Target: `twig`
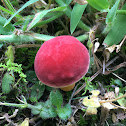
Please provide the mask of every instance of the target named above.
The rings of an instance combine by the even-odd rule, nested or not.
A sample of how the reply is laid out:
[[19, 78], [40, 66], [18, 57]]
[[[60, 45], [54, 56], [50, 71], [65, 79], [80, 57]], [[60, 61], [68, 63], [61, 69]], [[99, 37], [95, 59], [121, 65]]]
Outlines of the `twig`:
[[17, 45], [16, 48], [27, 48], [36, 47], [40, 47], [42, 45], [40, 44], [24, 44], [20, 45]]
[[117, 75], [118, 74], [113, 73], [112, 74], [121, 80], [126, 83], [126, 80], [125, 80]]
[[[102, 68], [96, 72], [91, 78], [92, 79], [89, 79], [90, 82], [95, 78], [102, 72]], [[105, 68], [106, 68], [110, 65], [116, 60], [120, 57], [118, 56], [117, 56], [114, 58], [106, 64]], [[74, 97], [76, 95], [85, 87], [86, 83], [85, 83], [74, 93]]]
[[123, 96], [110, 100], [103, 100], [99, 102], [100, 104], [108, 102], [113, 102], [125, 97], [126, 97], [126, 92]]
[[71, 104], [71, 101], [77, 88], [79, 84], [77, 84], [74, 89], [72, 93], [71, 98], [70, 98], [68, 103]]

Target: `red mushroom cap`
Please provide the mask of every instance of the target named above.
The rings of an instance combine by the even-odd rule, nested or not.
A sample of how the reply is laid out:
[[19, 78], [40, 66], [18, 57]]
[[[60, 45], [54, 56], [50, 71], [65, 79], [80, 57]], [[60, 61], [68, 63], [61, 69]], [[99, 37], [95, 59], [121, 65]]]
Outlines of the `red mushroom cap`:
[[64, 87], [71, 84], [75, 83], [79, 80], [87, 73], [89, 66], [89, 64], [90, 60], [88, 51], [86, 47], [79, 41], [74, 37], [67, 35], [63, 35], [65, 36], [59, 36], [44, 42], [38, 51], [35, 58], [34, 66], [36, 74], [39, 80], [48, 86], [57, 88]]

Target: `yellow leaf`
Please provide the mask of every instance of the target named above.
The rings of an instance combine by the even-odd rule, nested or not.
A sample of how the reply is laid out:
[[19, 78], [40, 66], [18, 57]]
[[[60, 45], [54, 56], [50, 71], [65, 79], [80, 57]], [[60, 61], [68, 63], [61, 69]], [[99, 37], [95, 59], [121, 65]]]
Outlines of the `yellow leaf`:
[[100, 91], [98, 90], [92, 90], [91, 92], [93, 96], [98, 96], [100, 93]]
[[24, 118], [26, 119], [22, 122], [20, 126], [29, 126], [29, 118]]
[[96, 115], [97, 113], [97, 109], [94, 107], [88, 107], [86, 110], [86, 115]]
[[88, 97], [84, 98], [82, 103], [86, 106], [91, 107], [96, 107], [96, 108], [100, 107], [100, 105], [99, 101], [97, 97], [95, 97], [88, 99]]

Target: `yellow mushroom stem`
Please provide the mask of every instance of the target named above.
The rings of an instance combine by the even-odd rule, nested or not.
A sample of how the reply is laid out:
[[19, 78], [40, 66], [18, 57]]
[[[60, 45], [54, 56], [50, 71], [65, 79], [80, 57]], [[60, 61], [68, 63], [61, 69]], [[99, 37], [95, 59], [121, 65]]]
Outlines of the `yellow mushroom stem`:
[[60, 88], [61, 90], [66, 91], [70, 91], [75, 87], [75, 83], [71, 85], [70, 85]]

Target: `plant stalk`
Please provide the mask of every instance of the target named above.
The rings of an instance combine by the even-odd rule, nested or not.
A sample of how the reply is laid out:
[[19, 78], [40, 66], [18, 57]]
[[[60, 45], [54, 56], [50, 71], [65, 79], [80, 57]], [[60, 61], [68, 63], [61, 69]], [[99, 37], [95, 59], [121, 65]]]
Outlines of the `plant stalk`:
[[116, 12], [117, 14], [121, 14], [126, 15], [126, 10], [117, 10]]
[[[26, 32], [28, 33], [22, 33], [18, 35], [17, 36], [14, 32], [12, 35], [0, 35], [0, 43], [6, 43], [6, 42], [19, 44], [31, 42], [36, 41], [46, 41], [51, 39], [55, 37], [56, 36], [51, 36], [42, 34], [34, 33]], [[82, 36], [78, 36], [77, 38], [79, 41], [83, 41], [88, 39], [88, 35], [80, 35]]]
[[[78, 24], [79, 27], [85, 31], [89, 32], [90, 31], [90, 27], [85, 24], [84, 24], [81, 20]], [[65, 9], [65, 13], [70, 19], [71, 15], [71, 11], [72, 11], [70, 7], [68, 6], [66, 10]], [[55, 0], [58, 5], [61, 6], [66, 6], [66, 4], [61, 0]]]

